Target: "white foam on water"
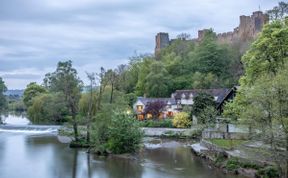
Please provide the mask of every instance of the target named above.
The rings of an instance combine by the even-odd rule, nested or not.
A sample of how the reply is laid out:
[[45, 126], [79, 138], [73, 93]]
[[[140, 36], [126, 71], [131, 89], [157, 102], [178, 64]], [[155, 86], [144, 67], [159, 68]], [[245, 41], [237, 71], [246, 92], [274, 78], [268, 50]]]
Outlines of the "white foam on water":
[[20, 133], [33, 134], [45, 134], [50, 133], [57, 132], [57, 129], [53, 129], [41, 130], [25, 130], [9, 129], [0, 129], [0, 132], [16, 133]]

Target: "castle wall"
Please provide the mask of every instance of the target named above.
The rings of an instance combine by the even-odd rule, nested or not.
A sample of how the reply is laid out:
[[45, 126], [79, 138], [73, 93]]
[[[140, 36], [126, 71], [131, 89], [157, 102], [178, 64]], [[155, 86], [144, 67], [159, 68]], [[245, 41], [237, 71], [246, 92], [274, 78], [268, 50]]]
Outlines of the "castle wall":
[[[221, 33], [217, 34], [217, 38], [218, 42], [222, 43], [226, 43], [230, 44], [235, 43], [241, 43], [245, 44], [246, 42], [256, 38], [257, 34], [261, 31], [263, 27], [269, 20], [267, 15], [260, 11], [255, 11], [251, 16], [247, 16], [243, 15], [239, 17], [240, 21], [240, 23], [238, 27], [236, 27], [233, 31], [229, 32]], [[164, 48], [170, 44], [173, 39], [169, 41], [169, 35], [170, 34], [161, 32], [156, 35], [156, 40], [155, 55], [163, 48]], [[201, 29], [203, 30], [198, 30], [198, 37], [191, 40], [198, 42], [202, 40], [205, 34], [205, 32], [209, 29]]]
[[260, 11], [256, 11], [250, 16], [243, 16], [245, 15], [240, 16], [240, 22], [239, 26], [235, 28], [233, 32], [229, 32], [223, 33], [218, 34], [217, 37], [218, 41], [224, 43], [243, 42], [251, 40], [256, 38], [257, 34], [261, 31], [265, 23], [266, 24], [268, 21], [268, 17]]

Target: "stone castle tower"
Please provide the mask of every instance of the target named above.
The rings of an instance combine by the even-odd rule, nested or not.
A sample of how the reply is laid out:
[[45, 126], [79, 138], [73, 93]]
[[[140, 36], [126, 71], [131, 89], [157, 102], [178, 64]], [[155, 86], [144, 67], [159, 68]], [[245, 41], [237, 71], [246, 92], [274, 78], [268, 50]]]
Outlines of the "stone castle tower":
[[[269, 20], [268, 16], [261, 11], [256, 11], [250, 16], [246, 16], [244, 15], [240, 16], [240, 23], [238, 27], [234, 28], [234, 31], [223, 33], [217, 34], [217, 38], [218, 42], [223, 43], [230, 43], [228, 44], [237, 43], [244, 43], [250, 40], [252, 40], [256, 38], [257, 34], [261, 31], [263, 27]], [[169, 38], [169, 34], [167, 33], [161, 32], [156, 35], [156, 40], [155, 55], [158, 54], [161, 49], [164, 48], [170, 44], [173, 39], [171, 41]], [[192, 41], [200, 42], [203, 39], [205, 32], [209, 29], [198, 30], [198, 36], [196, 39], [192, 39]]]
[[159, 53], [161, 49], [166, 47], [170, 44], [169, 35], [168, 33], [160, 32], [156, 35], [155, 39], [156, 41], [155, 54]]

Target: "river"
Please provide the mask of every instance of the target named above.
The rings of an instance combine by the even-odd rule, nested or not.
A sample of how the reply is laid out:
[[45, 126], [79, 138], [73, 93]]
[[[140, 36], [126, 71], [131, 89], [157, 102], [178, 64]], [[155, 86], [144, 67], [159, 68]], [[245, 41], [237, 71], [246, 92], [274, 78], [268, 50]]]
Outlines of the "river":
[[95, 155], [87, 154], [85, 149], [73, 149], [69, 148], [67, 143], [62, 143], [57, 135], [57, 126], [33, 126], [26, 117], [9, 115], [4, 118], [5, 126], [1, 126], [0, 131], [0, 178], [87, 178], [167, 178], [184, 178], [188, 177], [199, 178], [240, 178], [240, 176], [226, 175], [216, 169], [209, 167], [206, 162], [193, 155], [189, 146], [192, 141], [179, 141], [151, 138], [144, 138], [144, 148], [142, 152], [132, 157], [122, 156], [118, 156], [100, 157]]

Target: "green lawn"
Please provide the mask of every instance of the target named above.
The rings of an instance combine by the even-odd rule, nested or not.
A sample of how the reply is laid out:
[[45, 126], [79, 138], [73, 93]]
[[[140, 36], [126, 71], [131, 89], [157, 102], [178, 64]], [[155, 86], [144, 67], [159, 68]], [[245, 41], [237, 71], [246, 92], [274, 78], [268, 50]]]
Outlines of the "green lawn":
[[236, 147], [240, 145], [247, 140], [236, 140], [230, 139], [232, 140], [228, 139], [230, 140], [226, 139], [209, 139], [206, 141], [208, 141], [222, 148], [227, 149], [231, 149]]

